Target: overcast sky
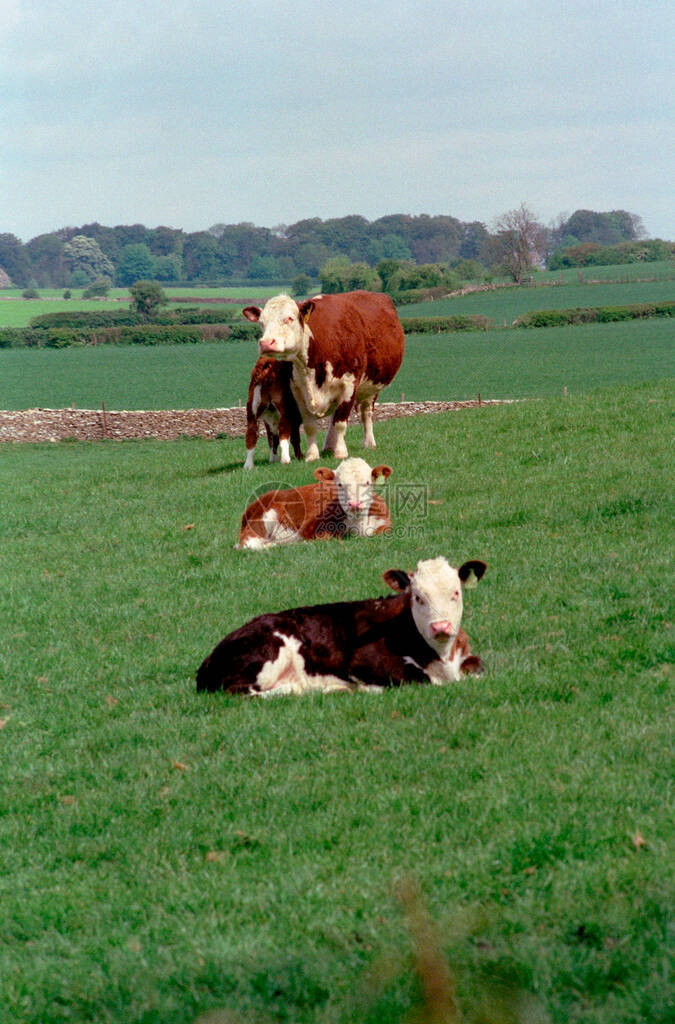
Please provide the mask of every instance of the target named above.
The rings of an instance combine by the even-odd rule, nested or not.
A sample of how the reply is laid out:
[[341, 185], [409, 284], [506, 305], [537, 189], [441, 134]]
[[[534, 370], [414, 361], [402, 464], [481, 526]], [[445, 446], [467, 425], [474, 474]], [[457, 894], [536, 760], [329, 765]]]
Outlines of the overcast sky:
[[545, 223], [576, 208], [625, 209], [641, 215], [649, 235], [675, 239], [672, 52], [675, 35], [675, 6], [671, 0], [509, 0], [421, 0], [417, 2], [374, 0], [235, 0], [116, 0], [111, 6], [63, 0], [0, 0], [0, 229], [24, 240], [66, 225], [145, 223], [200, 231], [218, 222], [272, 226], [314, 216], [325, 218], [357, 213], [371, 220], [389, 213], [444, 214], [487, 223], [524, 200]]

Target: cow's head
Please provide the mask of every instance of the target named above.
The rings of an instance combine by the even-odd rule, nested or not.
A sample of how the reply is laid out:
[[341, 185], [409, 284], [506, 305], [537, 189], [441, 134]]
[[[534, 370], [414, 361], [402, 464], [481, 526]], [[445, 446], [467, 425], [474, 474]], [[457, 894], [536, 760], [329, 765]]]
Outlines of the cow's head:
[[337, 489], [337, 498], [348, 520], [355, 523], [367, 520], [373, 498], [375, 481], [381, 476], [385, 479], [391, 475], [393, 469], [386, 465], [379, 465], [372, 469], [365, 460], [358, 458], [346, 458], [335, 471], [327, 467], [319, 467], [314, 471], [315, 478], [320, 482], [334, 482]]
[[250, 306], [243, 309], [243, 316], [253, 322], [259, 322], [264, 330], [259, 343], [259, 354], [281, 359], [292, 359], [302, 351], [305, 334], [305, 323], [315, 304], [311, 299], [299, 304], [288, 295], [282, 294], [268, 300], [264, 307]]
[[419, 561], [413, 574], [398, 570], [389, 570], [384, 575], [384, 579], [393, 590], [410, 592], [411, 611], [418, 631], [432, 648], [438, 651], [441, 658], [448, 651], [460, 628], [463, 609], [462, 587], [475, 585], [483, 576], [487, 567], [483, 561], [467, 561], [458, 569], [451, 567], [445, 558], [439, 557], [431, 560]]

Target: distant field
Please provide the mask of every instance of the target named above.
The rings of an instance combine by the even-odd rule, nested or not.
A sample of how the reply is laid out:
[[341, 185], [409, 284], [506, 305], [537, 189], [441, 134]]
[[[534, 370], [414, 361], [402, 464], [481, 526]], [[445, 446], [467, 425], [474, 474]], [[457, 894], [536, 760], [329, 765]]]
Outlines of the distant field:
[[576, 281], [559, 286], [507, 288], [476, 292], [451, 298], [402, 306], [399, 310], [400, 316], [464, 315], [478, 314], [488, 316], [499, 325], [505, 323], [509, 325], [518, 316], [534, 310], [619, 305], [662, 301], [675, 298], [675, 279], [649, 282], [586, 284], [579, 285]]
[[[565, 386], [571, 394], [602, 386], [663, 379], [675, 374], [675, 325], [671, 319], [569, 327], [415, 336], [407, 337], [405, 362], [391, 387], [384, 392], [383, 400], [399, 400], [403, 392], [408, 400], [473, 398], [479, 391], [484, 398], [558, 395]], [[161, 408], [219, 407], [245, 404], [250, 372], [258, 351], [251, 341], [176, 346], [75, 348], [58, 350], [0, 350], [0, 408], [15, 409], [34, 407], [99, 407], [103, 400], [108, 408], [148, 409]]]
[[675, 278], [675, 260], [665, 260], [648, 263], [644, 263], [575, 268], [566, 268], [559, 271], [537, 271], [534, 275], [535, 283], [547, 280], [556, 281], [561, 277], [564, 283], [577, 282], [579, 272], [585, 280], [635, 281], [637, 279], [649, 279], [654, 278], [662, 280]]
[[[19, 289], [11, 289], [0, 291], [0, 326], [19, 327], [27, 326], [30, 320], [34, 317], [53, 312], [100, 310], [118, 310], [129, 305], [129, 292], [127, 288], [112, 289], [105, 300], [82, 300], [75, 291], [71, 300], [62, 300], [63, 289], [40, 289], [41, 298], [36, 300], [24, 300]], [[209, 298], [218, 297], [240, 298], [243, 303], [256, 298], [261, 298], [278, 293], [282, 288], [234, 288], [226, 289], [174, 288], [168, 287], [164, 289], [168, 296], [178, 298], [185, 297], [190, 299], [190, 305], [199, 305], [198, 299], [203, 299], [206, 305]]]

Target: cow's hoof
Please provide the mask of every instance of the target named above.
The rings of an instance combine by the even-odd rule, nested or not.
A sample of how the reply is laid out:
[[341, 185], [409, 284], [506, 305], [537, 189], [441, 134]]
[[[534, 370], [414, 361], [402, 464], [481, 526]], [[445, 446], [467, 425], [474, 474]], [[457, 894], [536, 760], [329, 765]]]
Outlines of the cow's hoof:
[[320, 457], [320, 455], [317, 446], [312, 446], [314, 447], [309, 448], [305, 456], [305, 461], [309, 462], [313, 461], [317, 461]]

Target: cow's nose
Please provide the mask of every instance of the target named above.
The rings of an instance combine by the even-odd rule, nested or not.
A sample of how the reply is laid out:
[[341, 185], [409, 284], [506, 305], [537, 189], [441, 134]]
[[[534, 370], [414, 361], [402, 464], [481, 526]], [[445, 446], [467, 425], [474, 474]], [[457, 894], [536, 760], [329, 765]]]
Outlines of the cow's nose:
[[453, 629], [452, 624], [447, 620], [440, 620], [435, 622], [430, 623], [430, 627], [433, 637], [449, 636], [448, 637], [452, 635]]
[[259, 346], [260, 351], [263, 352], [276, 351], [276, 343], [275, 339], [261, 339]]
[[363, 508], [363, 502], [355, 500], [350, 500], [348, 503], [349, 508], [356, 510], [359, 510]]

